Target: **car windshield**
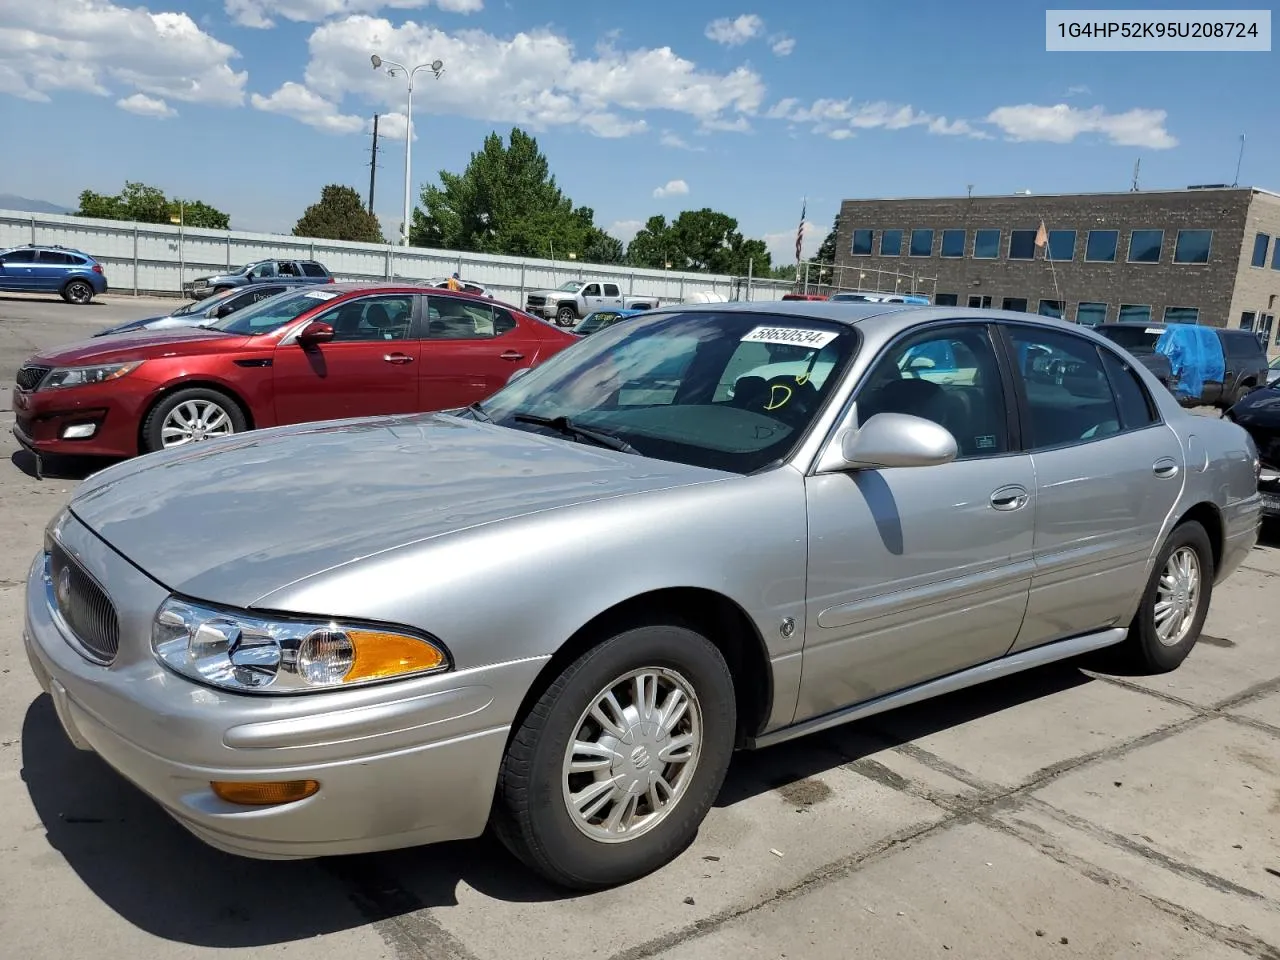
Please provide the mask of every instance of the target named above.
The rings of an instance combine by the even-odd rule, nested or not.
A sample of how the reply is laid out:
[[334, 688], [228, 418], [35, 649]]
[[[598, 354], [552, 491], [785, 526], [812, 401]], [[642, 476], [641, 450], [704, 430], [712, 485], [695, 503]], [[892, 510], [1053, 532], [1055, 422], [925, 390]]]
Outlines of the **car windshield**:
[[265, 299], [251, 306], [235, 312], [206, 326], [205, 328], [240, 335], [261, 335], [271, 333], [322, 303], [338, 296], [335, 292], [320, 290], [309, 290], [301, 293], [286, 291]]
[[577, 292], [581, 285], [581, 282], [569, 281], [554, 289], [557, 291], [564, 292]]
[[1096, 331], [1135, 355], [1154, 353], [1155, 346], [1163, 331], [1157, 328], [1147, 328], [1140, 325], [1125, 326], [1120, 325], [1094, 328]]
[[243, 290], [233, 290], [207, 299], [193, 301], [182, 306], [172, 312], [169, 316], [187, 316], [210, 311], [218, 305], [234, 296], [241, 294]]
[[575, 332], [582, 333], [590, 333], [611, 325], [621, 318], [617, 312], [599, 311], [589, 315], [575, 328]]
[[504, 426], [568, 436], [574, 426], [623, 442], [643, 456], [742, 474], [754, 472], [787, 457], [816, 417], [858, 348], [858, 334], [849, 326], [814, 319], [746, 312], [688, 311], [642, 315], [609, 327], [558, 354], [483, 402], [479, 415]]

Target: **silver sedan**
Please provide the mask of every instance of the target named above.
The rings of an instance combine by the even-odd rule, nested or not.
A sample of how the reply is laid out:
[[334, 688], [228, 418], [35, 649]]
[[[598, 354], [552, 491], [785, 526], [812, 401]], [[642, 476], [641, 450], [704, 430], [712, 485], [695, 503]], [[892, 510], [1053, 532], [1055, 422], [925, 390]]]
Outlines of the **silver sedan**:
[[1174, 670], [1195, 646], [1215, 585], [1234, 571], [1257, 540], [1257, 451], [1238, 425], [1189, 415], [1133, 357], [1084, 328], [1018, 313], [893, 305], [800, 302], [687, 305], [654, 310], [581, 341], [469, 410], [266, 429], [131, 460], [89, 478], [50, 526], [27, 583], [25, 634], [32, 667], [76, 746], [95, 751], [207, 843], [252, 858], [295, 858], [386, 849], [477, 836], [490, 824], [519, 859], [556, 883], [579, 889], [621, 884], [659, 868], [687, 847], [716, 796], [735, 748], [760, 748], [986, 680], [1113, 645], [1145, 671]]

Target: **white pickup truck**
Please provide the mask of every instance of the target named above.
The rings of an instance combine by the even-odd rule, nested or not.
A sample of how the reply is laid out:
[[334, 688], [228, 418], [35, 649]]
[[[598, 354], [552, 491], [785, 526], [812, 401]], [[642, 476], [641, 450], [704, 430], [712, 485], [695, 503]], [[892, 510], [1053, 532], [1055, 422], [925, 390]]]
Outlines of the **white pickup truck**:
[[618, 309], [646, 310], [656, 308], [659, 304], [657, 297], [623, 295], [618, 283], [595, 281], [570, 281], [552, 290], [535, 290], [528, 293], [525, 299], [525, 312], [554, 321], [561, 327], [570, 327], [580, 319], [597, 310]]

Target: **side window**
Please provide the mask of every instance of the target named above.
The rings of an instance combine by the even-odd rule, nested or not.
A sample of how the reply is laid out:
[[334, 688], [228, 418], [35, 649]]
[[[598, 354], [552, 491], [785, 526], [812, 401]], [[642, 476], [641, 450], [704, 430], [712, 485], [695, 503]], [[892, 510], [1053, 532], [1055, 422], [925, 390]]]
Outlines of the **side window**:
[[282, 261], [279, 265], [279, 275], [283, 277], [297, 277], [301, 275], [297, 263], [290, 261]]
[[277, 276], [275, 262], [266, 262], [260, 264], [251, 271], [251, 278], [258, 279]]
[[903, 413], [934, 421], [949, 430], [957, 441], [959, 458], [987, 457], [1010, 452], [1011, 446], [1008, 424], [1008, 408], [994, 348], [986, 324], [929, 329], [898, 341], [882, 355], [864, 380], [856, 398], [859, 426], [878, 413]]
[[601, 295], [600, 291], [600, 287], [598, 283], [593, 283], [586, 286], [583, 291], [582, 295], [588, 297], [597, 297]]
[[2, 258], [4, 263], [13, 264], [27, 264], [35, 262], [35, 252], [30, 250], [15, 250], [4, 254]]
[[514, 318], [508, 311], [498, 307], [493, 307], [493, 320], [494, 336], [499, 337], [516, 329], [517, 324]]
[[1108, 349], [1100, 349], [1104, 366], [1109, 377], [1114, 394], [1118, 404], [1122, 425], [1125, 430], [1141, 429], [1157, 422], [1156, 410], [1153, 402], [1132, 366]]
[[58, 265], [65, 266], [79, 263], [78, 259], [64, 253], [53, 251], [40, 251], [37, 262], [43, 264]]
[[1119, 409], [1096, 345], [1080, 337], [1055, 331], [1010, 325], [1009, 330], [1026, 396], [1028, 409], [1027, 438], [1029, 449], [1040, 450], [1087, 442], [1120, 433], [1122, 429]]
[[616, 297], [620, 296], [620, 292], [619, 287], [615, 284], [606, 283], [604, 286], [604, 295], [607, 297]]
[[301, 264], [302, 270], [305, 276], [322, 278], [327, 276], [327, 273], [319, 263], [308, 261]]
[[427, 298], [426, 338], [432, 340], [491, 339], [514, 328], [514, 320], [507, 315], [503, 322], [510, 321], [510, 326], [500, 331], [495, 315], [495, 308], [488, 304], [441, 296], [432, 296]]
[[334, 342], [360, 342], [407, 339], [412, 318], [414, 297], [410, 294], [365, 297], [347, 302], [315, 318], [333, 326], [335, 333]]

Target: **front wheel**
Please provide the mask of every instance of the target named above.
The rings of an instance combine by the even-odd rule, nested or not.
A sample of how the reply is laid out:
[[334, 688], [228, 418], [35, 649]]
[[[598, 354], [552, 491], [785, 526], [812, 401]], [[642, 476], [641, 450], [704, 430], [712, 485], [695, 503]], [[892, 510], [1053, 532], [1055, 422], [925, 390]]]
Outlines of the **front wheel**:
[[1125, 645], [1134, 665], [1150, 673], [1168, 672], [1179, 666], [1198, 640], [1210, 603], [1214, 578], [1214, 561], [1210, 541], [1202, 525], [1194, 521], [1185, 521], [1172, 531], [1158, 556], [1137, 614], [1131, 624]]
[[94, 292], [92, 287], [88, 282], [81, 280], [72, 280], [63, 287], [61, 295], [66, 302], [77, 305], [86, 305], [91, 302]]
[[146, 453], [243, 432], [247, 427], [245, 416], [238, 405], [223, 393], [205, 388], [188, 388], [176, 392], [163, 399], [153, 407], [143, 424], [142, 439]]
[[493, 817], [494, 832], [518, 858], [550, 881], [571, 889], [590, 890], [631, 882], [665, 865], [689, 845], [721, 787], [735, 743], [736, 713], [733, 681], [721, 652], [701, 634], [679, 626], [647, 626], [627, 630], [588, 651], [567, 667], [541, 696], [514, 732], [499, 777]]
[[577, 319], [576, 311], [572, 307], [564, 306], [559, 309], [557, 313], [557, 324], [562, 327], [571, 327]]

